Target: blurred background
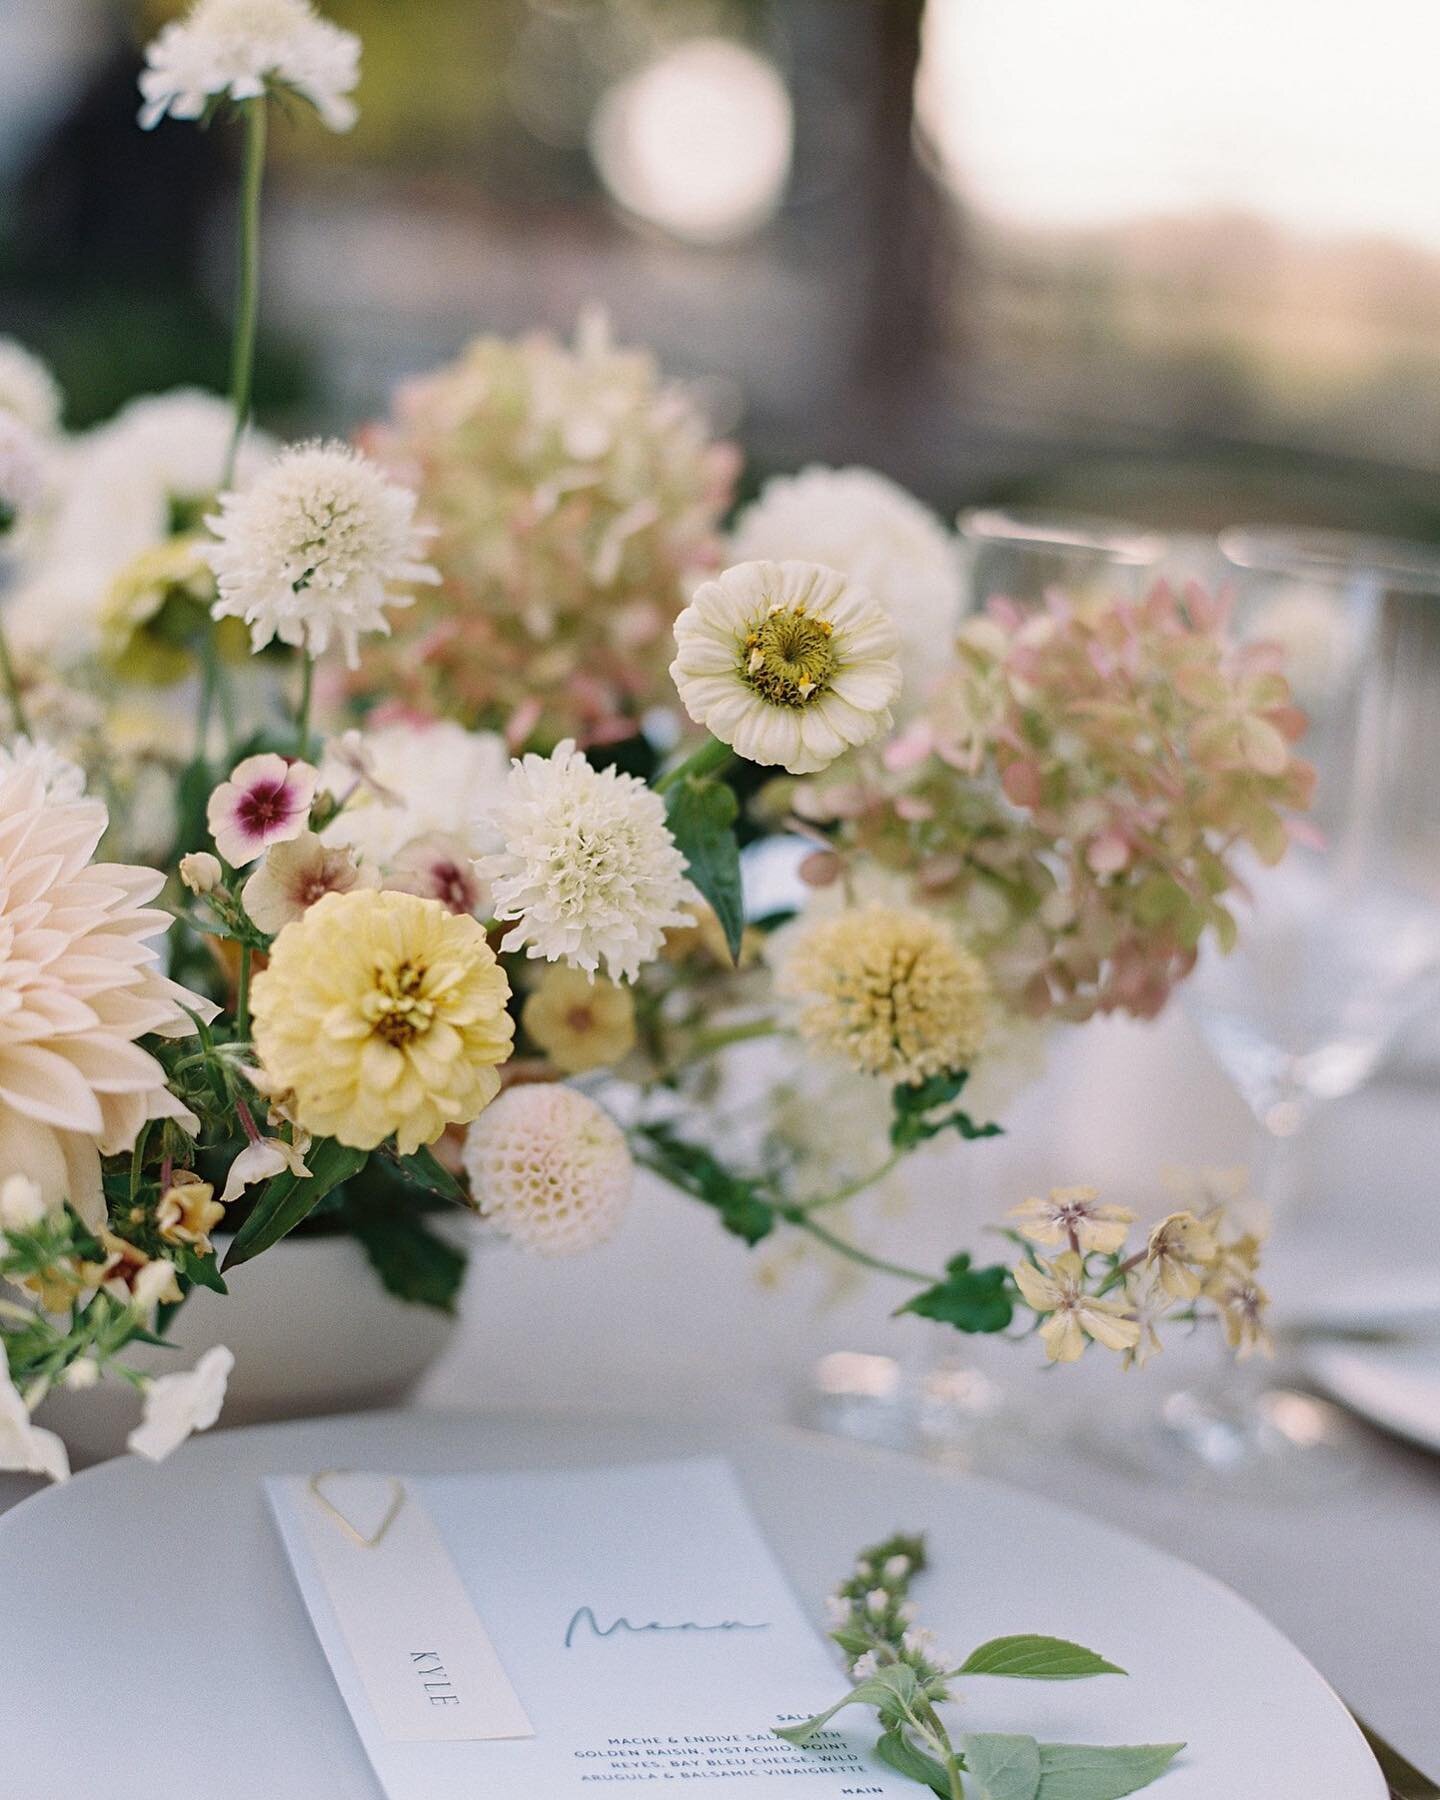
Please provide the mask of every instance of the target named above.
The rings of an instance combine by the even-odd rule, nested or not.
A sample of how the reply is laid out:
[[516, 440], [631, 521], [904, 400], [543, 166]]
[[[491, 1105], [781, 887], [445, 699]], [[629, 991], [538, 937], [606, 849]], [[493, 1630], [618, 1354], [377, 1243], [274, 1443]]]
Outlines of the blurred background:
[[[1431, 88], [1440, 53], [1440, 10], [1427, 0], [1372, 0], [1362, 13], [1335, 0], [1069, 0], [329, 0], [327, 12], [366, 40], [360, 123], [350, 137], [281, 126], [269, 199], [260, 413], [275, 428], [341, 426], [381, 411], [393, 380], [451, 355], [476, 331], [571, 326], [585, 300], [603, 300], [622, 340], [653, 344], [669, 372], [700, 382], [718, 426], [745, 444], [748, 488], [773, 469], [816, 459], [879, 466], [948, 513], [975, 501], [1076, 507], [1199, 531], [1249, 515], [1440, 539], [1440, 128]], [[134, 125], [138, 46], [178, 7], [169, 0], [0, 0], [8, 50], [0, 70], [0, 320], [55, 364], [75, 428], [106, 416], [129, 395], [187, 381], [224, 388], [237, 133], [167, 123], [148, 136]]]

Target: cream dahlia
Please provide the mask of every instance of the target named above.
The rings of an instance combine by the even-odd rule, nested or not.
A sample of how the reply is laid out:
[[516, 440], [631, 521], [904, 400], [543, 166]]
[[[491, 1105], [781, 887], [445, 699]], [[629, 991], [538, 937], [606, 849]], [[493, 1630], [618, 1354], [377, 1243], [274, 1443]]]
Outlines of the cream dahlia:
[[507, 952], [524, 948], [529, 957], [566, 962], [591, 973], [603, 965], [613, 979], [634, 979], [642, 965], [659, 955], [668, 929], [691, 925], [696, 894], [685, 874], [685, 862], [666, 823], [664, 801], [640, 780], [610, 768], [596, 771], [568, 740], [546, 758], [531, 754], [514, 764], [490, 821], [505, 849], [478, 860], [478, 873], [491, 883], [495, 918], [516, 923], [500, 945]]
[[510, 1088], [470, 1127], [463, 1159], [482, 1216], [496, 1229], [526, 1249], [545, 1255], [570, 1255], [590, 1248], [612, 1235], [629, 1204], [634, 1170], [622, 1131], [593, 1100], [567, 1086], [547, 1083]]
[[93, 1229], [104, 1221], [99, 1156], [129, 1151], [146, 1119], [173, 1118], [194, 1128], [195, 1121], [167, 1090], [161, 1065], [136, 1042], [148, 1033], [182, 1037], [194, 1029], [182, 1006], [209, 1019], [217, 1009], [161, 975], [156, 940], [169, 927], [170, 915], [147, 905], [163, 888], [164, 876], [150, 869], [90, 862], [108, 821], [102, 803], [48, 794], [40, 768], [32, 763], [0, 772], [0, 1177], [22, 1172], [38, 1183], [49, 1205], [68, 1199]]
[[805, 775], [820, 772], [849, 747], [863, 744], [893, 723], [890, 709], [901, 688], [896, 628], [866, 590], [833, 570], [808, 562], [742, 562], [700, 586], [674, 626], [678, 652], [670, 672], [689, 716], [748, 760]]

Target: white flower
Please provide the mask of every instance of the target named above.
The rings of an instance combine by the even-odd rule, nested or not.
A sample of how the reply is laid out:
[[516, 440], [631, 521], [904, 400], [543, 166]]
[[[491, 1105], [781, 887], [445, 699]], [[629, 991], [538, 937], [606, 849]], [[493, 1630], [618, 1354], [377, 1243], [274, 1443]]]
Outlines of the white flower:
[[0, 337], [0, 411], [12, 414], [32, 432], [42, 437], [52, 436], [58, 430], [62, 404], [60, 391], [47, 365], [11, 337]]
[[901, 688], [896, 628], [866, 590], [834, 571], [809, 562], [742, 562], [700, 586], [674, 628], [679, 651], [670, 671], [687, 713], [747, 760], [805, 775], [821, 771], [850, 746], [861, 745], [892, 724], [890, 709]]
[[856, 1657], [851, 1666], [851, 1675], [857, 1683], [865, 1681], [877, 1675], [879, 1671], [879, 1664], [875, 1651], [867, 1651]]
[[231, 1164], [224, 1190], [220, 1198], [221, 1207], [227, 1207], [249, 1187], [287, 1171], [301, 1178], [309, 1178], [312, 1174], [302, 1158], [310, 1143], [309, 1134], [297, 1133], [294, 1143], [278, 1138], [259, 1138], [247, 1145]]
[[0, 771], [0, 1172], [23, 1171], [39, 1185], [49, 1206], [68, 1200], [94, 1230], [104, 1219], [99, 1157], [129, 1151], [146, 1119], [171, 1118], [196, 1131], [199, 1124], [167, 1089], [162, 1066], [136, 1042], [149, 1034], [187, 1036], [194, 1029], [182, 1006], [208, 1020], [218, 1009], [161, 974], [159, 939], [171, 923], [170, 914], [147, 905], [163, 888], [164, 876], [150, 869], [89, 861], [108, 823], [105, 807], [93, 799], [59, 800], [47, 793], [38, 768]]
[[853, 1610], [853, 1603], [849, 1597], [838, 1592], [834, 1592], [826, 1596], [825, 1605], [827, 1622], [834, 1628], [842, 1627], [847, 1623]]
[[866, 1596], [866, 1609], [873, 1617], [882, 1617], [888, 1609], [891, 1603], [891, 1596], [885, 1588], [876, 1588], [869, 1591]]
[[261, 97], [271, 88], [309, 100], [330, 130], [348, 131], [358, 113], [349, 96], [359, 81], [360, 39], [318, 16], [309, 0], [197, 0], [186, 17], [165, 27], [147, 48], [147, 64], [138, 81], [145, 102], [139, 120], [148, 130], [168, 113], [183, 120], [202, 117], [213, 96], [226, 96], [236, 101]]
[[142, 1423], [127, 1436], [129, 1450], [156, 1462], [162, 1461], [192, 1433], [209, 1429], [219, 1417], [235, 1358], [229, 1349], [219, 1345], [205, 1352], [192, 1371], [161, 1376], [151, 1381], [146, 1388]]
[[[146, 553], [167, 542], [179, 527], [198, 527], [220, 488], [233, 426], [233, 412], [225, 400], [197, 389], [179, 389], [131, 402], [109, 422], [72, 442], [56, 460], [56, 499], [28, 553], [25, 577], [7, 608], [16, 640], [67, 657], [99, 648], [101, 613], [116, 581]], [[275, 450], [273, 440], [251, 431], [242, 443], [234, 485], [244, 488], [268, 462]]]
[[147, 1315], [157, 1305], [175, 1300], [179, 1294], [174, 1265], [161, 1257], [146, 1263], [138, 1270], [130, 1287], [130, 1301], [136, 1311]]
[[179, 862], [178, 871], [181, 882], [193, 895], [202, 896], [213, 892], [220, 884], [223, 878], [223, 868], [218, 858], [209, 852], [194, 852], [182, 856]]
[[351, 667], [357, 664], [360, 633], [390, 631], [384, 607], [410, 605], [414, 584], [439, 582], [438, 572], [422, 560], [424, 533], [414, 522], [415, 495], [387, 478], [374, 464], [341, 442], [312, 442], [289, 447], [248, 490], [222, 495], [219, 514], [207, 521], [219, 541], [207, 552], [221, 593], [212, 610], [214, 618], [241, 617], [251, 628], [252, 649], [260, 650], [276, 637], [317, 657], [338, 637]]
[[40, 1224], [48, 1212], [39, 1185], [23, 1174], [13, 1174], [0, 1183], [0, 1228], [6, 1231], [29, 1230]]
[[296, 839], [305, 833], [317, 785], [317, 771], [311, 764], [269, 752], [245, 758], [212, 792], [207, 803], [207, 823], [220, 855], [235, 868], [246, 866], [273, 845]]
[[667, 929], [691, 924], [695, 893], [685, 876], [685, 862], [666, 824], [663, 800], [639, 780], [610, 768], [596, 772], [568, 739], [547, 758], [531, 754], [513, 765], [501, 798], [489, 817], [505, 848], [478, 861], [478, 873], [492, 883], [495, 917], [518, 922], [502, 941], [502, 952], [526, 948], [528, 954], [594, 971], [602, 965], [613, 979], [634, 979], [642, 965], [658, 955]]
[[314, 834], [306, 830], [288, 841], [273, 844], [242, 890], [242, 903], [252, 922], [262, 931], [275, 936], [288, 924], [304, 916], [309, 907], [326, 894], [350, 892], [359, 882], [359, 873], [348, 847], [329, 847]]
[[964, 606], [965, 590], [957, 540], [927, 508], [887, 477], [865, 467], [833, 468], [813, 466], [796, 475], [773, 478], [737, 520], [730, 545], [735, 561], [799, 558], [832, 568], [866, 587], [892, 620], [899, 635], [908, 699], [918, 701], [954, 636]]
[[346, 800], [342, 812], [320, 833], [327, 844], [350, 846], [367, 872], [388, 871], [413, 841], [440, 837], [456, 841], [455, 848], [469, 859], [495, 847], [494, 835], [475, 826], [476, 814], [498, 798], [507, 777], [510, 758], [503, 739], [493, 732], [468, 732], [452, 721], [427, 724], [395, 723], [361, 733], [349, 733], [328, 748], [320, 768], [320, 787]]
[[6, 744], [0, 744], [0, 776], [15, 770], [32, 769], [38, 772], [48, 799], [58, 803], [70, 802], [81, 798], [85, 794], [86, 778], [83, 770], [48, 742], [21, 735]]
[[634, 1169], [622, 1131], [594, 1101], [570, 1087], [549, 1083], [509, 1088], [468, 1128], [463, 1160], [484, 1219], [516, 1243], [541, 1255], [570, 1255], [590, 1248], [611, 1236], [629, 1204]]
[[0, 410], [0, 538], [28, 523], [41, 506], [47, 492], [47, 461], [39, 440], [34, 432], [13, 413]]
[[881, 1573], [886, 1580], [898, 1582], [911, 1572], [911, 1559], [902, 1553], [890, 1557], [883, 1565]]
[[62, 1384], [66, 1389], [73, 1391], [86, 1391], [96, 1386], [100, 1378], [100, 1366], [93, 1357], [84, 1356], [77, 1359], [65, 1370], [61, 1378]]
[[61, 1439], [54, 1433], [33, 1425], [26, 1405], [9, 1374], [3, 1341], [0, 1341], [0, 1470], [46, 1475], [57, 1482], [66, 1479], [70, 1472], [67, 1452]]

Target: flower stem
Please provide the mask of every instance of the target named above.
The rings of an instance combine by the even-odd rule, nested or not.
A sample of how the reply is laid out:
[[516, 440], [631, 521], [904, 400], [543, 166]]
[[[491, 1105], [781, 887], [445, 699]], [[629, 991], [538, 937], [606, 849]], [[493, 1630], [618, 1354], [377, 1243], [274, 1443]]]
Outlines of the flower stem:
[[266, 97], [260, 96], [243, 102], [245, 134], [240, 221], [238, 280], [231, 369], [230, 397], [234, 413], [234, 424], [221, 485], [228, 489], [233, 482], [240, 444], [250, 417], [259, 305], [261, 198], [266, 149], [268, 115]]
[[903, 1158], [904, 1152], [896, 1148], [887, 1158], [884, 1163], [869, 1173], [846, 1184], [834, 1192], [812, 1201], [799, 1203], [798, 1210], [808, 1214], [820, 1209], [832, 1207], [848, 1201], [884, 1179], [895, 1169]]
[[870, 1270], [929, 1287], [935, 1285], [938, 1277], [881, 1259], [842, 1238], [819, 1223], [798, 1207], [780, 1208], [780, 1216], [839, 1254]]
[[300, 697], [296, 717], [296, 735], [297, 755], [303, 760], [308, 760], [310, 752], [310, 723], [313, 693], [314, 659], [308, 652], [301, 649], [301, 682]]
[[249, 995], [252, 957], [253, 953], [249, 944], [241, 947], [236, 1006], [236, 1039], [242, 1042], [248, 1038], [249, 1028]]
[[11, 655], [4, 629], [0, 625], [0, 672], [17, 733], [30, 737], [31, 733], [23, 702], [17, 673]]
[[761, 1039], [779, 1034], [781, 1027], [771, 1018], [762, 1018], [744, 1023], [697, 1033], [692, 1041], [691, 1052], [696, 1058], [707, 1056], [736, 1044]]
[[656, 792], [663, 794], [683, 779], [708, 776], [723, 768], [732, 758], [733, 754], [729, 746], [711, 737], [687, 758], [667, 772], [654, 784]]

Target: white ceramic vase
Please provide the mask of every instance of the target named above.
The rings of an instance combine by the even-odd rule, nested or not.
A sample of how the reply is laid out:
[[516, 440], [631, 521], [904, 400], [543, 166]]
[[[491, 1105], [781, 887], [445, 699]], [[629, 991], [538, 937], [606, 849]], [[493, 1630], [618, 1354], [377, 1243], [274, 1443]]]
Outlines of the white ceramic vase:
[[[449, 1344], [458, 1320], [429, 1307], [397, 1301], [384, 1290], [358, 1242], [345, 1236], [290, 1237], [227, 1276], [228, 1296], [195, 1289], [168, 1332], [179, 1353], [136, 1344], [124, 1353], [127, 1363], [158, 1373], [189, 1368], [204, 1350], [223, 1342], [236, 1356], [221, 1424], [236, 1425], [393, 1406], [405, 1401]], [[111, 1380], [88, 1392], [56, 1391], [44, 1401], [36, 1420], [61, 1433], [77, 1466], [124, 1452], [126, 1435], [141, 1418], [141, 1398], [127, 1383]]]

